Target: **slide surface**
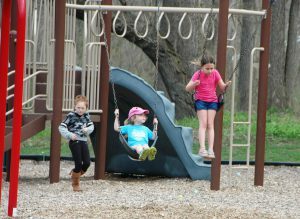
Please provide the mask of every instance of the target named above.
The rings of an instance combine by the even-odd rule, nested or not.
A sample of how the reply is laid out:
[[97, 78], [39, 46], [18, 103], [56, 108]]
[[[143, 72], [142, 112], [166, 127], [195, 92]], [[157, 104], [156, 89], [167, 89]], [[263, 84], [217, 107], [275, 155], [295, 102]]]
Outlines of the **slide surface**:
[[[149, 84], [139, 77], [129, 72], [114, 67], [111, 72], [110, 79], [109, 107], [107, 139], [106, 172], [130, 174], [173, 177], [189, 177], [194, 180], [210, 180], [210, 165], [204, 164], [202, 158], [192, 153], [193, 135], [192, 128], [174, 125], [175, 106], [170, 101], [159, 92], [155, 91]], [[112, 91], [112, 83], [114, 83], [116, 94], [118, 107], [120, 111], [120, 121], [122, 125], [128, 114], [129, 109], [134, 106], [139, 106], [150, 110], [150, 114], [145, 125], [152, 129], [153, 127], [152, 121], [155, 113], [159, 121], [158, 132], [158, 139], [156, 145], [158, 152], [155, 161], [132, 161], [128, 156], [123, 146], [118, 139], [118, 133], [113, 130], [115, 103]]]

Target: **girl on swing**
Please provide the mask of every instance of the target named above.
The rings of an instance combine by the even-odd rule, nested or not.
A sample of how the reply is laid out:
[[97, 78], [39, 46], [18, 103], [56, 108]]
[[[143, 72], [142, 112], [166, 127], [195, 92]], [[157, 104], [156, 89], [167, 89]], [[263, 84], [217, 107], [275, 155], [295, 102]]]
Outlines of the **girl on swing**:
[[148, 143], [149, 139], [154, 140], [157, 135], [157, 127], [158, 121], [155, 117], [153, 120], [154, 128], [152, 132], [148, 127], [143, 125], [147, 119], [147, 114], [149, 114], [149, 110], [138, 107], [134, 107], [130, 109], [128, 115], [128, 119], [125, 119], [124, 126], [120, 126], [119, 121], [119, 109], [116, 109], [114, 113], [115, 114], [114, 129], [115, 131], [120, 132], [124, 135], [127, 135], [128, 139], [128, 145], [136, 151], [139, 155], [139, 160], [143, 161], [147, 159], [151, 161], [155, 159], [155, 157], [157, 150], [155, 147], [149, 147]]
[[[218, 99], [216, 93], [216, 87], [218, 86], [223, 93], [231, 83], [231, 81], [224, 83], [219, 73], [215, 68], [215, 62], [213, 57], [209, 55], [203, 55], [200, 61], [196, 61], [191, 63], [201, 68], [193, 74], [191, 79], [186, 86], [186, 91], [190, 92], [195, 91], [194, 96], [195, 104], [195, 108], [199, 122], [199, 145], [200, 143], [199, 154], [200, 156], [205, 157], [212, 159], [215, 158], [213, 149], [214, 143], [214, 120], [216, 113], [218, 109]], [[205, 135], [207, 131], [208, 143], [208, 151], [206, 150], [205, 143]]]

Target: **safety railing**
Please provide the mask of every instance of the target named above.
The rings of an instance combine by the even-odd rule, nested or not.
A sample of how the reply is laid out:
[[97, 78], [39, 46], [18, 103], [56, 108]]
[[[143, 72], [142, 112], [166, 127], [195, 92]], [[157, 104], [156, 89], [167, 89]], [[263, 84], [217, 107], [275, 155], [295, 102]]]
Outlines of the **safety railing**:
[[[28, 76], [23, 79], [23, 94], [25, 93], [26, 88], [30, 86], [33, 90], [33, 95], [28, 96], [27, 94], [25, 99], [23, 95], [23, 99], [22, 103], [23, 109], [26, 109], [25, 105], [31, 104], [33, 103], [35, 99], [43, 97], [43, 98], [47, 97], [46, 93], [45, 95], [40, 94], [38, 95], [35, 94], [36, 85], [35, 82], [36, 77], [40, 74], [44, 74], [48, 72], [46, 71], [38, 71]], [[15, 87], [15, 83], [7, 88], [7, 93], [11, 92]], [[7, 110], [5, 115], [7, 116], [11, 114], [14, 110], [13, 108], [9, 110]], [[6, 99], [7, 101], [13, 98], [14, 97], [14, 93], [11, 94], [6, 97]], [[34, 79], [34, 83], [30, 81], [33, 79]], [[14, 71], [10, 72], [13, 73], [14, 73]]]

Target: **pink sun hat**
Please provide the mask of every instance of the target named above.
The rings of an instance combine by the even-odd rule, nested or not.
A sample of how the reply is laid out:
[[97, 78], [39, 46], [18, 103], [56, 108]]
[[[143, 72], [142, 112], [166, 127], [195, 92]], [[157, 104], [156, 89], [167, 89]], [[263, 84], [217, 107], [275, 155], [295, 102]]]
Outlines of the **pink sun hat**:
[[129, 120], [132, 116], [136, 115], [145, 114], [149, 114], [149, 110], [140, 108], [141, 107], [135, 107], [131, 108], [128, 114], [128, 118]]

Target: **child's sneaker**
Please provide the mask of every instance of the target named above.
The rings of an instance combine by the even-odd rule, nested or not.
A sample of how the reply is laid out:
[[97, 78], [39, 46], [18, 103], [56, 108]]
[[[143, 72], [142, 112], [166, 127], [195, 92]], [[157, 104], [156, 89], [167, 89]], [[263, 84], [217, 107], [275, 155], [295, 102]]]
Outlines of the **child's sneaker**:
[[215, 158], [215, 154], [214, 154], [213, 150], [209, 150], [208, 152], [208, 156], [206, 157], [213, 159]]
[[203, 157], [207, 157], [208, 155], [208, 153], [206, 149], [201, 149], [199, 153], [200, 156]]
[[142, 161], [146, 160], [147, 156], [148, 158], [149, 153], [149, 149], [147, 149], [149, 148], [145, 149], [141, 152], [139, 156], [139, 160], [143, 160]]
[[150, 161], [154, 160], [157, 152], [157, 149], [154, 147], [150, 147], [149, 151], [148, 160]]

